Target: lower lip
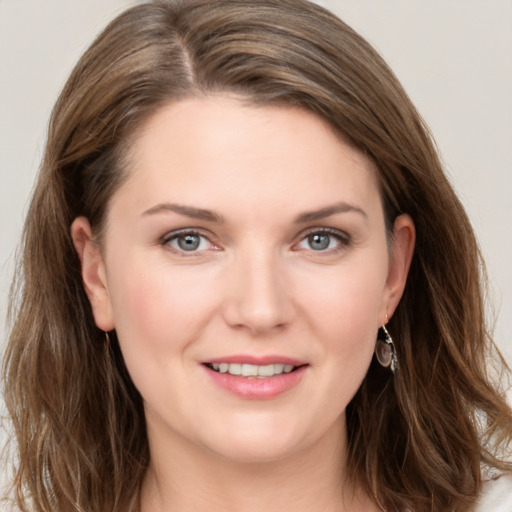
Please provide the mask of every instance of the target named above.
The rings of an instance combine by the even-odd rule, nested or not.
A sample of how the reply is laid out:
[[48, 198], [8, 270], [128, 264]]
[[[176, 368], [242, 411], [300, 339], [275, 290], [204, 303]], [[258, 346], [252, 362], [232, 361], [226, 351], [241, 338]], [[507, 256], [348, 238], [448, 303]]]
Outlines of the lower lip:
[[237, 376], [226, 373], [220, 373], [213, 370], [206, 366], [203, 366], [214, 383], [223, 389], [243, 399], [260, 400], [266, 400], [278, 397], [295, 387], [299, 383], [303, 377], [307, 368], [307, 364], [291, 372], [264, 378], [248, 377]]

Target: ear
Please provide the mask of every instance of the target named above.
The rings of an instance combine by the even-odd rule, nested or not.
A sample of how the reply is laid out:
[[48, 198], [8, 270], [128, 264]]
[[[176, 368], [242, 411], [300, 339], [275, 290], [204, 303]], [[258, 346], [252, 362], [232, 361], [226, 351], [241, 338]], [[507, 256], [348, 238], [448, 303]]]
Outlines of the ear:
[[105, 263], [99, 246], [94, 239], [89, 222], [85, 217], [78, 217], [73, 222], [71, 228], [72, 239], [79, 258], [81, 263], [81, 273], [84, 287], [90, 302], [97, 327], [107, 332], [114, 329], [113, 313], [107, 284]]
[[383, 309], [380, 320], [381, 325], [385, 325], [394, 312], [402, 296], [406, 283], [407, 278], [413, 255], [415, 242], [415, 230], [414, 223], [411, 217], [405, 213], [396, 218], [394, 224], [389, 267], [383, 303]]

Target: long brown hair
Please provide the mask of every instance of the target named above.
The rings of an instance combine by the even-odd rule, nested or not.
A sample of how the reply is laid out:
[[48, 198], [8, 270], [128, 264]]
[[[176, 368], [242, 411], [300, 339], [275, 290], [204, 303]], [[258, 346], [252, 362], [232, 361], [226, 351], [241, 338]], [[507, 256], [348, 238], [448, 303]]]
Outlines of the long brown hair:
[[112, 195], [124, 180], [130, 144], [142, 124], [164, 104], [187, 97], [230, 91], [260, 105], [292, 105], [311, 111], [328, 121], [338, 133], [373, 160], [377, 166], [388, 228], [399, 213], [409, 213], [416, 224], [417, 243], [405, 293], [389, 326], [397, 346], [400, 368], [394, 376], [374, 362], [347, 411], [350, 470], [384, 511], [412, 509], [416, 512], [463, 510], [477, 498], [482, 464], [508, 471], [512, 430], [512, 414], [487, 363], [492, 356], [495, 369], [507, 370], [485, 327], [482, 283], [483, 265], [469, 220], [443, 172], [431, 135], [392, 72], [369, 44], [331, 13], [304, 0], [171, 0], [149, 2], [126, 11], [111, 23], [81, 58], [63, 90], [52, 113], [46, 149], [24, 229], [21, 263], [12, 294], [12, 328], [4, 366], [5, 397], [18, 443], [18, 460], [13, 487], [16, 504], [22, 511], [124, 511], [133, 498], [150, 459], [141, 398], [127, 374], [115, 335], [108, 341], [96, 326], [82, 285], [79, 262], [70, 238], [70, 225], [77, 216], [86, 216], [99, 236]]

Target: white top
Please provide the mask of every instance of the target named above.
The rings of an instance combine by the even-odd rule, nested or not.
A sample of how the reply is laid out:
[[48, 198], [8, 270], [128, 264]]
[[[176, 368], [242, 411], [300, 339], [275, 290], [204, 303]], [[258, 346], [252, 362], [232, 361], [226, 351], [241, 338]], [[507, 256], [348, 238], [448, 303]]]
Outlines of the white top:
[[497, 478], [485, 481], [482, 486], [482, 493], [475, 507], [471, 512], [512, 512], [512, 474], [504, 474]]

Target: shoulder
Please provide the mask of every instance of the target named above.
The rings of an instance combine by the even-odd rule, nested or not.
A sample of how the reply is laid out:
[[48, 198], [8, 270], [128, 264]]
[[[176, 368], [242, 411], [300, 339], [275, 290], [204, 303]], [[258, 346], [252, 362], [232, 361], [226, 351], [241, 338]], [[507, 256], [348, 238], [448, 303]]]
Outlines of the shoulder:
[[481, 495], [472, 512], [512, 512], [512, 474], [509, 473], [503, 474], [496, 478], [483, 481]]

